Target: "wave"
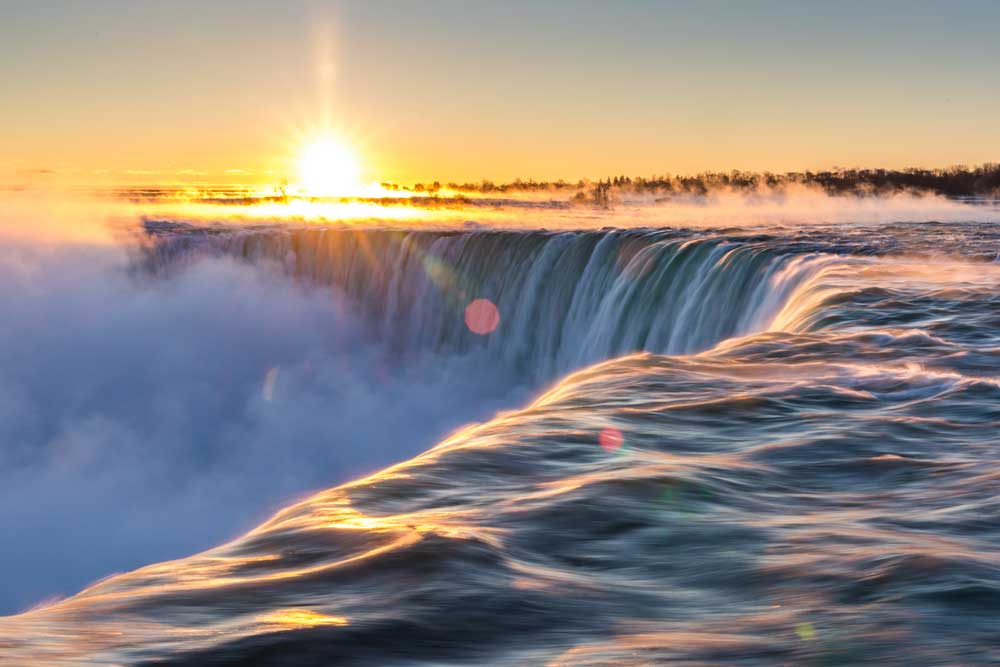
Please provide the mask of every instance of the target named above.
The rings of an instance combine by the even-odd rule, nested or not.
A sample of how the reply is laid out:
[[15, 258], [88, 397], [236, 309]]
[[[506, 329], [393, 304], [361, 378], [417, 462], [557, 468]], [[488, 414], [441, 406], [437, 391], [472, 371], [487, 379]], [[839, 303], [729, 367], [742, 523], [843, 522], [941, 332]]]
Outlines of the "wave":
[[[202, 554], [116, 576], [60, 603], [0, 622], [6, 658], [44, 660], [47, 664], [266, 665], [341, 664], [640, 665], [674, 660], [718, 665], [753, 659], [762, 664], [948, 664], [959, 651], [967, 664], [989, 665], [1000, 586], [988, 517], [1000, 509], [989, 489], [999, 477], [994, 458], [974, 458], [975, 448], [989, 448], [1000, 415], [998, 386], [930, 377], [882, 363], [874, 346], [833, 361], [845, 365], [811, 381], [815, 364], [749, 372], [728, 353], [672, 357], [643, 353], [599, 364], [573, 374], [528, 407], [461, 431], [417, 458], [290, 506], [242, 538]], [[609, 446], [600, 435], [610, 428], [620, 435]]]

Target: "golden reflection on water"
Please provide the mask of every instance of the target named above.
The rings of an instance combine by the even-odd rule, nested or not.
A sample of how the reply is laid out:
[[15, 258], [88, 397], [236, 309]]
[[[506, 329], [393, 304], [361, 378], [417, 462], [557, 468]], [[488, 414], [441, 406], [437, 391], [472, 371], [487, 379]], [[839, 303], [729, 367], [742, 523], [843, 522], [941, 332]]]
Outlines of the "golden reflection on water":
[[343, 626], [348, 625], [348, 619], [340, 616], [331, 616], [300, 608], [276, 610], [259, 615], [255, 619], [264, 624], [280, 626], [284, 629], [290, 629], [307, 628], [325, 625]]
[[166, 210], [183, 218], [191, 217], [205, 220], [284, 221], [326, 222], [337, 221], [392, 220], [425, 220], [433, 217], [433, 210], [421, 207], [402, 205], [388, 205], [372, 202], [349, 200], [340, 201], [295, 199], [287, 201], [262, 202], [249, 205], [196, 202], [173, 203], [164, 206]]

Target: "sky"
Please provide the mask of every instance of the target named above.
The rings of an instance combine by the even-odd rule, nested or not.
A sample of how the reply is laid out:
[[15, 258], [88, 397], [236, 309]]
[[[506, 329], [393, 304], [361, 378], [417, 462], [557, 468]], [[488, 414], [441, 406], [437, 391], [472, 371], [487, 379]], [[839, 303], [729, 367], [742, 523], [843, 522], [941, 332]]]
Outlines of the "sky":
[[1000, 136], [995, 123], [1000, 94], [995, 82], [1000, 53], [1000, 4], [991, 0], [956, 2], [630, 2], [292, 1], [228, 0], [201, 1], [1, 0], [0, 10], [0, 185], [65, 180], [89, 183], [148, 182], [275, 183], [291, 173], [301, 146], [328, 130], [354, 148], [365, 179], [397, 182], [596, 178], [614, 174], [644, 175], [733, 169], [790, 171], [846, 166], [904, 167], [976, 164], [1000, 159]]

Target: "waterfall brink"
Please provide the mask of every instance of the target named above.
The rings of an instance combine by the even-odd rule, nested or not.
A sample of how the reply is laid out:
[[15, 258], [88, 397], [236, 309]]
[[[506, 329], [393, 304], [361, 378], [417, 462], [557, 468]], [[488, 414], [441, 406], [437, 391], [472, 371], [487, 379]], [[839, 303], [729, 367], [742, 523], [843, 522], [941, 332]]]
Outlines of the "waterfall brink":
[[[698, 238], [672, 231], [621, 230], [588, 232], [424, 231], [318, 229], [261, 229], [234, 231], [193, 230], [150, 233], [156, 240], [146, 248], [145, 264], [154, 274], [202, 255], [231, 256], [247, 262], [277, 264], [304, 282], [337, 290], [355, 310], [374, 336], [402, 356], [431, 350], [458, 353], [481, 348], [538, 378], [549, 379], [594, 362], [641, 350], [667, 354], [687, 354], [706, 350], [727, 338], [769, 330], [777, 320], [790, 321], [784, 310], [799, 289], [841, 256], [819, 252], [782, 250], [754, 239]], [[474, 299], [489, 299], [499, 311], [500, 325], [489, 335], [477, 335], [466, 326], [465, 309]]]

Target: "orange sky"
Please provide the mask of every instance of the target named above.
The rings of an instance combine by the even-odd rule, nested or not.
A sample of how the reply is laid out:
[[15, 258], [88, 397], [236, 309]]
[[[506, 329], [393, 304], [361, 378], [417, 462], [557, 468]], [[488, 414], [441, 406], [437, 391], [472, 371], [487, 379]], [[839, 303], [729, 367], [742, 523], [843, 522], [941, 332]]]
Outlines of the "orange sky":
[[992, 84], [1000, 49], [994, 36], [1000, 15], [996, 3], [851, 3], [836, 7], [799, 3], [765, 2], [736, 7], [729, 3], [513, 3], [504, 7], [458, 3], [214, 2], [133, 3], [12, 0], [1, 28], [0, 183], [241, 182], [276, 183], [285, 175], [294, 181], [298, 148], [327, 123], [357, 149], [365, 179], [398, 181], [600, 177], [612, 174], [686, 173], [707, 169], [797, 170], [845, 166], [941, 166], [1000, 160], [1000, 135], [994, 127], [1000, 89]]

